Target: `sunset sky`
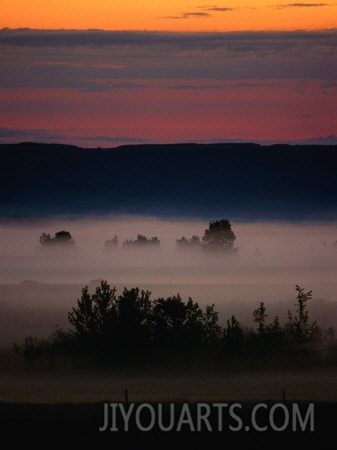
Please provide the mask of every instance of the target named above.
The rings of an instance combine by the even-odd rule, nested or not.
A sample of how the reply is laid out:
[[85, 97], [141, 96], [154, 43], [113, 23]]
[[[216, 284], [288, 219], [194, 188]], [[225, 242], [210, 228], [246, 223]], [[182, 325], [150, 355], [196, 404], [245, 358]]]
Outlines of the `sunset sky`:
[[192, 0], [167, 1], [149, 0], [94, 0], [60, 0], [48, 2], [37, 0], [1, 0], [0, 9], [0, 143], [32, 140], [42, 142], [59, 142], [94, 147], [114, 146], [125, 143], [194, 141], [199, 142], [241, 140], [263, 142], [276, 141], [287, 142], [337, 134], [337, 1], [292, 2], [282, 0], [227, 0], [209, 4]]

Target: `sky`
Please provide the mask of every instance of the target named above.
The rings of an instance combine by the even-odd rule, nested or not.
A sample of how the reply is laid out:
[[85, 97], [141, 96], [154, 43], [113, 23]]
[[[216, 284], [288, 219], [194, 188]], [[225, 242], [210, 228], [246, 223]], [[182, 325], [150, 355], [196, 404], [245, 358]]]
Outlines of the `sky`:
[[73, 0], [47, 2], [38, 0], [2, 0], [0, 7], [0, 143], [29, 141], [66, 143], [88, 147], [112, 147], [123, 144], [181, 142], [217, 142], [221, 141], [292, 142], [336, 135], [337, 111], [336, 105], [337, 85], [337, 1], [293, 2], [281, 0], [219, 0], [212, 4], [190, 0], [164, 2], [156, 0], [91, 1]]

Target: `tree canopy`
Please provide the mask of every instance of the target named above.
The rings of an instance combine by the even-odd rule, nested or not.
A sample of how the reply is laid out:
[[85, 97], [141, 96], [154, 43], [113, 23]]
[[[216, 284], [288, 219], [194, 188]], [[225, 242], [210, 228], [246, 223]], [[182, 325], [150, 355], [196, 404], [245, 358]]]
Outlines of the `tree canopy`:
[[42, 247], [44, 248], [48, 247], [48, 248], [57, 246], [60, 247], [73, 247], [75, 246], [75, 242], [72, 237], [70, 232], [62, 230], [63, 231], [60, 231], [55, 233], [54, 237], [53, 237], [48, 233], [43, 232], [40, 237], [39, 240]]
[[297, 301], [294, 315], [289, 312], [288, 319], [282, 326], [277, 316], [267, 324], [266, 306], [261, 302], [253, 312], [254, 319], [258, 325], [257, 330], [243, 325], [232, 315], [221, 328], [218, 324], [218, 314], [213, 305], [202, 308], [191, 298], [185, 301], [177, 294], [166, 298], [160, 297], [152, 300], [150, 291], [133, 288], [126, 288], [118, 295], [115, 287], [110, 286], [106, 281], [100, 281], [94, 292], [90, 293], [86, 285], [82, 290], [82, 294], [77, 303], [67, 315], [72, 329], [64, 330], [58, 327], [50, 338], [40, 341], [30, 336], [26, 337], [23, 349], [23, 356], [29, 363], [45, 355], [48, 359], [53, 355], [62, 355], [69, 352], [75, 358], [84, 356], [86, 362], [88, 356], [96, 361], [108, 362], [125, 361], [143, 361], [145, 356], [154, 357], [158, 361], [180, 358], [204, 358], [208, 361], [209, 356], [219, 358], [226, 355], [246, 356], [273, 355], [281, 355], [293, 351], [298, 356], [298, 348], [317, 350], [317, 344], [336, 349], [335, 332], [333, 328], [321, 329], [316, 322], [310, 322], [306, 303], [311, 299], [311, 292], [296, 285]]
[[179, 295], [151, 300], [151, 292], [133, 288], [129, 289], [125, 287], [121, 295], [117, 296], [115, 287], [111, 287], [106, 281], [101, 281], [94, 293], [90, 294], [87, 286], [83, 288], [81, 298], [77, 300], [77, 304], [68, 315], [68, 319], [73, 328], [70, 332], [76, 342], [102, 349], [106, 347], [117, 350], [127, 349], [131, 350], [150, 345], [170, 347], [175, 346], [193, 346], [209, 342], [216, 339], [220, 329], [217, 324], [218, 314], [214, 309], [214, 305], [206, 307], [206, 311], [202, 310], [197, 303], [190, 298], [185, 302]]
[[156, 236], [149, 238], [148, 239], [145, 235], [138, 234], [136, 240], [126, 240], [122, 243], [123, 248], [143, 248], [147, 247], [154, 248], [158, 248], [160, 245], [160, 241]]
[[180, 249], [201, 249], [213, 252], [226, 252], [234, 250], [234, 242], [236, 237], [232, 229], [231, 222], [227, 219], [222, 219], [209, 222], [209, 227], [205, 231], [201, 240], [198, 235], [194, 235], [190, 238], [183, 237], [176, 240], [176, 246]]
[[233, 250], [236, 237], [232, 229], [230, 221], [227, 219], [221, 219], [209, 223], [209, 227], [205, 231], [203, 238], [202, 237], [204, 247], [205, 249], [214, 251], [221, 250]]

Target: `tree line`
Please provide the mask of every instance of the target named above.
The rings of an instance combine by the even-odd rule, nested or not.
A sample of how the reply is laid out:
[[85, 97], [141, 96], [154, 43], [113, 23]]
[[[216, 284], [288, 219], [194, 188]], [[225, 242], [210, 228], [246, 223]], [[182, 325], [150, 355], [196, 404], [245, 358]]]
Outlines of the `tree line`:
[[[215, 220], [210, 222], [208, 227], [201, 238], [197, 235], [193, 235], [189, 238], [184, 236], [176, 240], [176, 247], [179, 249], [199, 249], [216, 252], [218, 251], [227, 252], [235, 250], [234, 245], [236, 236], [232, 229], [232, 225], [228, 219]], [[41, 248], [75, 248], [75, 241], [69, 231], [62, 230], [56, 233], [53, 237], [48, 233], [43, 232], [39, 238]], [[136, 239], [127, 239], [122, 242], [122, 248], [160, 248], [160, 240], [155, 236], [148, 238], [142, 234], [138, 234]], [[119, 240], [116, 234], [113, 238], [104, 241], [104, 248], [107, 250], [116, 249], [119, 245]]]
[[82, 290], [81, 296], [69, 312], [67, 316], [70, 326], [67, 330], [59, 328], [46, 340], [38, 340], [30, 336], [26, 337], [22, 351], [25, 358], [31, 361], [49, 352], [69, 352], [74, 355], [100, 355], [109, 360], [121, 355], [132, 359], [142, 358], [146, 355], [181, 355], [217, 349], [224, 354], [247, 349], [251, 351], [257, 348], [275, 351], [281, 348], [291, 349], [293, 345], [310, 345], [314, 343], [322, 343], [327, 337], [334, 342], [334, 329], [322, 329], [316, 321], [310, 322], [308, 304], [312, 298], [312, 292], [296, 285], [296, 308], [294, 312], [289, 311], [286, 323], [282, 326], [277, 315], [269, 323], [266, 305], [262, 301], [253, 312], [256, 329], [243, 326], [233, 314], [227, 321], [224, 327], [219, 325], [219, 316], [214, 304], [202, 308], [191, 297], [184, 301], [179, 294], [167, 297], [161, 297], [151, 300], [151, 291], [134, 288], [126, 288], [118, 295], [117, 290], [106, 281], [101, 281], [92, 294], [86, 285]]

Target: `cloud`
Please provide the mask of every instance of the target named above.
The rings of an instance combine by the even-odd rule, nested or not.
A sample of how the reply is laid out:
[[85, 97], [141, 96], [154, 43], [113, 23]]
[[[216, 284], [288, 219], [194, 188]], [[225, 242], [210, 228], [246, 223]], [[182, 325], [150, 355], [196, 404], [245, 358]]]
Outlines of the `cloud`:
[[[272, 83], [254, 82], [240, 82], [236, 83], [208, 84], [184, 84], [170, 85], [166, 88], [173, 90], [210, 90], [208, 89], [215, 90], [222, 89], [245, 88], [251, 88], [270, 87], [274, 85]], [[280, 82], [278, 81], [276, 86], [280, 86]]]
[[335, 50], [337, 46], [337, 30], [315, 31], [269, 32], [199, 32], [195, 33], [167, 32], [111, 31], [89, 30], [85, 31], [67, 30], [7, 30], [0, 31], [0, 43], [2, 50], [2, 69], [0, 73], [0, 86], [4, 89], [29, 87], [74, 89], [86, 92], [103, 92], [114, 89], [138, 89], [146, 87], [145, 80], [173, 79], [195, 80], [199, 79], [218, 80], [253, 79], [258, 80], [290, 78], [306, 79], [310, 73], [310, 78], [330, 82], [337, 81], [337, 61], [335, 57]]
[[148, 86], [143, 84], [137, 83], [119, 82], [121, 83], [110, 83], [110, 85], [109, 85], [111, 89], [140, 89], [147, 88]]
[[143, 89], [149, 87], [143, 84], [137, 83], [121, 82], [117, 83], [113, 83], [108, 80], [102, 81], [97, 81], [89, 80], [87, 81], [82, 81], [78, 87], [78, 91], [82, 92], [93, 93], [106, 92], [115, 89]]
[[188, 19], [191, 17], [205, 18], [210, 16], [210, 14], [203, 12], [185, 12], [178, 16], [167, 16], [163, 18], [168, 19]]
[[[246, 87], [250, 88], [269, 87], [273, 84], [269, 83], [264, 83], [258, 82], [260, 83], [254, 82], [240, 82], [232, 84], [228, 87], [235, 87], [239, 88]], [[280, 86], [280, 82], [278, 80], [277, 85]]]
[[192, 85], [184, 84], [182, 85], [172, 85], [168, 86], [168, 89], [177, 90], [198, 90], [217, 89], [221, 89], [224, 87], [220, 85], [212, 85], [208, 84], [202, 85]]
[[[226, 49], [232, 51], [239, 51], [243, 48], [256, 51], [269, 49], [273, 51], [280, 45], [285, 44], [290, 48], [307, 43], [310, 48], [315, 41], [319, 45], [335, 47], [337, 42], [337, 30], [309, 31], [271, 31], [219, 32], [167, 32], [145, 31], [115, 31], [93, 30], [43, 30], [21, 29], [16, 30], [4, 29], [0, 31], [0, 44], [5, 51], [5, 55], [10, 47], [29, 48], [39, 47], [48, 49], [48, 53], [44, 56], [50, 55], [50, 50], [69, 51], [73, 48], [81, 47], [98, 49], [98, 57], [102, 48], [109, 47], [112, 51], [120, 50], [110, 55], [115, 61], [117, 55], [127, 48], [129, 50], [135, 49], [138, 55], [139, 49], [158, 48], [173, 51], [186, 49], [191, 50], [209, 50]], [[118, 61], [114, 64], [104, 62], [94, 61], [89, 64], [97, 67], [118, 69], [125, 67]], [[78, 61], [70, 59], [61, 63], [78, 66]], [[194, 13], [199, 15], [204, 13]], [[85, 60], [80, 60], [84, 64]]]
[[291, 3], [289, 4], [283, 4], [272, 6], [272, 7], [276, 9], [295, 8], [303, 8], [320, 7], [331, 6], [331, 5], [324, 3]]
[[328, 82], [322, 82], [321, 84], [321, 88], [327, 89], [332, 88], [337, 88], [337, 80], [336, 82], [330, 81]]
[[333, 81], [329, 80], [330, 81], [323, 81], [320, 86], [322, 90], [321, 93], [323, 95], [327, 96], [331, 96], [335, 97], [337, 92], [337, 81]]
[[17, 130], [9, 128], [1, 127], [0, 128], [0, 138], [10, 138], [18, 136], [23, 137], [27, 137], [31, 136], [32, 131], [22, 130]]
[[200, 6], [199, 8], [206, 11], [219, 12], [229, 12], [234, 10], [235, 9], [240, 9], [238, 8], [221, 7], [215, 6]]
[[152, 140], [133, 136], [134, 137], [118, 136], [113, 137], [111, 136], [79, 136], [74, 138], [75, 140], [86, 141], [99, 142], [124, 143], [136, 143], [140, 144], [144, 143], [148, 143], [152, 142]]
[[209, 11], [224, 12], [233, 11], [233, 8], [219, 7], [211, 7], [206, 9]]
[[0, 127], [0, 141], [7, 142], [11, 141], [12, 142], [17, 142], [25, 140], [37, 141], [42, 142], [58, 142], [62, 141], [66, 139], [65, 135], [52, 133], [50, 130], [38, 129], [34, 129], [30, 130]]
[[[12, 128], [0, 127], [0, 143], [5, 143], [34, 142], [54, 143], [65, 142], [69, 142], [69, 137], [62, 134], [57, 134], [50, 130], [40, 129], [25, 130]], [[110, 143], [121, 145], [126, 144], [140, 144], [151, 143], [152, 139], [143, 138], [136, 136], [110, 136], [98, 135], [96, 136], [76, 136], [71, 139], [71, 143], [79, 143], [80, 146], [84, 142], [89, 146], [91, 141], [97, 145], [100, 143], [107, 145]]]
[[330, 136], [322, 136], [305, 139], [294, 142], [292, 142], [296, 144], [307, 145], [337, 145], [337, 136], [333, 135], [328, 135]]
[[79, 92], [94, 93], [106, 92], [109, 91], [109, 84], [105, 82], [87, 81], [81, 81], [77, 89]]

